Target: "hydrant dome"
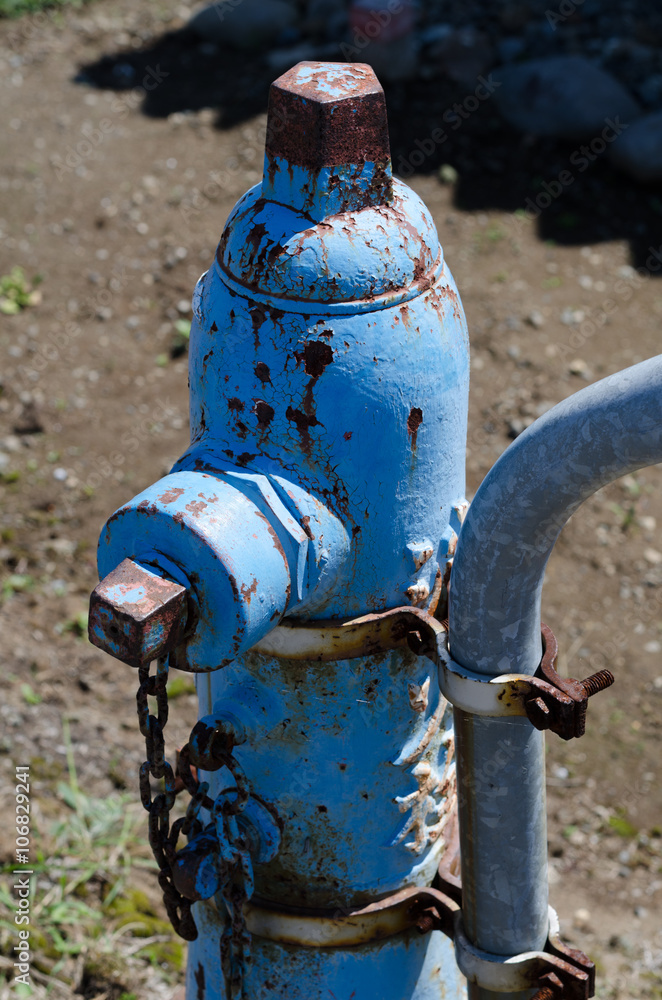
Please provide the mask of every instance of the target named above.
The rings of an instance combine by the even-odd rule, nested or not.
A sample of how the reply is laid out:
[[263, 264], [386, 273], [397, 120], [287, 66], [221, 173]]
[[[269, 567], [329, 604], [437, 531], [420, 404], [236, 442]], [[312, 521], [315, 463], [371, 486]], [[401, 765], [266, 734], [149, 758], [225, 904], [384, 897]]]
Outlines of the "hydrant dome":
[[241, 292], [291, 300], [329, 304], [387, 297], [410, 298], [426, 290], [438, 276], [444, 260], [433, 219], [418, 195], [402, 182], [394, 180], [392, 202], [334, 214], [317, 223], [306, 214], [285, 205], [264, 198], [262, 184], [255, 185], [236, 205], [228, 220], [217, 250], [217, 264], [223, 281]]

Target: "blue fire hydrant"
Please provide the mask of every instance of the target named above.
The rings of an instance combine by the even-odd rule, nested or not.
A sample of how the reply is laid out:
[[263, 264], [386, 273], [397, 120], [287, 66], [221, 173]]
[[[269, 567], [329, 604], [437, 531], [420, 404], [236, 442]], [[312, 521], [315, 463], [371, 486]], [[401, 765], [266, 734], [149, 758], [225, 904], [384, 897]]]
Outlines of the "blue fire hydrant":
[[[139, 718], [148, 746], [140, 782], [166, 905], [189, 946], [187, 993], [190, 998], [436, 1000], [464, 995], [451, 944], [425, 915], [440, 862], [453, 884], [455, 783], [451, 715], [430, 660], [417, 653], [416, 614], [442, 615], [450, 563], [464, 511], [464, 466], [468, 388], [468, 340], [463, 310], [430, 214], [414, 192], [392, 176], [384, 95], [371, 69], [365, 65], [301, 63], [271, 87], [263, 180], [240, 198], [226, 225], [212, 266], [195, 288], [190, 345], [191, 445], [168, 475], [117, 510], [103, 528], [99, 549], [100, 584], [92, 598], [91, 641], [140, 669]], [[179, 780], [194, 793], [186, 818], [169, 822], [178, 782], [164, 751], [167, 665], [196, 672], [201, 718], [179, 760]], [[158, 716], [149, 714], [148, 695], [157, 696]], [[154, 779], [165, 779], [164, 790], [154, 793]]]
[[[90, 639], [138, 670], [138, 717], [147, 747], [139, 786], [165, 903], [176, 930], [190, 942], [186, 987], [189, 1000], [324, 1000], [440, 1000], [467, 995], [474, 1000], [584, 1000], [594, 995], [594, 965], [581, 952], [563, 946], [547, 897], [543, 730], [571, 739], [584, 733], [587, 698], [614, 681], [607, 669], [581, 682], [557, 675], [555, 636], [540, 621], [542, 581], [548, 556], [566, 519], [593, 491], [624, 473], [662, 460], [662, 356], [611, 376], [552, 408], [510, 446], [481, 485], [466, 517], [463, 476], [468, 394], [468, 346], [464, 314], [429, 214], [415, 193], [392, 177], [383, 92], [367, 65], [300, 63], [271, 86], [263, 180], [240, 200], [226, 224], [213, 266], [197, 283], [190, 342], [191, 446], [168, 475], [111, 515], [100, 537], [98, 585], [90, 603]], [[196, 672], [201, 715], [174, 768], [166, 756], [167, 680], [170, 666]], [[177, 793], [192, 793], [185, 815], [171, 819]]]

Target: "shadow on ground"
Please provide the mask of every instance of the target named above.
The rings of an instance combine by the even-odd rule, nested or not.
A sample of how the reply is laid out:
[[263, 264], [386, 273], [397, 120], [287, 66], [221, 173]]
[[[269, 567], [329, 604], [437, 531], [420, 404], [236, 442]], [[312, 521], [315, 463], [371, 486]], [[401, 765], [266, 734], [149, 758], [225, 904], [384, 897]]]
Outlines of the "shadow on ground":
[[[632, 265], [662, 276], [662, 186], [639, 185], [610, 166], [606, 154], [555, 140], [524, 137], [504, 123], [483, 86], [476, 102], [474, 89], [439, 77], [385, 86], [389, 116], [393, 162], [400, 177], [437, 173], [443, 164], [456, 170], [455, 203], [462, 211], [496, 210], [537, 214], [538, 237], [564, 245], [579, 245], [626, 239], [630, 244]], [[95, 62], [81, 67], [75, 79], [80, 83], [121, 92], [144, 86], [143, 113], [152, 117], [166, 117], [175, 112], [212, 108], [218, 110], [217, 128], [228, 129], [266, 110], [269, 83], [278, 73], [270, 68], [263, 54], [247, 54], [205, 42], [188, 29], [167, 33], [146, 48], [105, 55]], [[651, 252], [659, 251], [659, 261]]]

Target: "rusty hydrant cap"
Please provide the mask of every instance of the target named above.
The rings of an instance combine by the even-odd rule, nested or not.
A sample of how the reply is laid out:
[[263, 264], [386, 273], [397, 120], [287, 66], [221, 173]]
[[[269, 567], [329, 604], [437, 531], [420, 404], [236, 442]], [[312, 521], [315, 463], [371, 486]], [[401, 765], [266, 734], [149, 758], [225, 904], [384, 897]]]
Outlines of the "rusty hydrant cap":
[[[390, 158], [387, 116], [384, 92], [370, 66], [364, 64], [301, 62], [271, 84], [266, 144], [267, 159], [283, 158], [291, 164], [315, 168], [347, 164], [376, 163], [386, 168]], [[389, 192], [386, 188], [383, 196], [388, 197]]]
[[414, 191], [392, 177], [384, 93], [372, 69], [364, 64], [301, 62], [272, 84], [268, 117], [263, 180], [239, 201], [228, 221], [217, 251], [218, 274], [223, 282], [239, 294], [326, 305], [370, 301], [372, 308], [377, 297], [410, 296], [423, 292], [438, 276], [442, 261], [438, 237], [429, 213]]

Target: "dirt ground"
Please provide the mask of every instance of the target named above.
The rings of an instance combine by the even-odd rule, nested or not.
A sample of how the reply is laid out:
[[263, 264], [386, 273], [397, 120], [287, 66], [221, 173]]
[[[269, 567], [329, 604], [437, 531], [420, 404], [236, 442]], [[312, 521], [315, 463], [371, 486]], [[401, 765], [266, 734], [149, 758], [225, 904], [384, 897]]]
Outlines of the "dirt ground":
[[[0, 149], [0, 275], [19, 264], [29, 278], [40, 274], [39, 301], [0, 321], [0, 518], [2, 698], [0, 702], [0, 792], [5, 806], [16, 763], [32, 763], [36, 792], [47, 804], [54, 768], [64, 770], [63, 715], [69, 717], [81, 784], [100, 795], [133, 782], [143, 751], [134, 716], [134, 673], [90, 646], [78, 633], [96, 577], [95, 548], [100, 527], [111, 511], [167, 470], [187, 445], [187, 358], [175, 323], [188, 317], [193, 284], [210, 262], [225, 219], [237, 198], [259, 178], [267, 83], [275, 74], [262, 60], [205, 51], [181, 30], [187, 11], [175, 3], [110, 0], [64, 15], [0, 23], [0, 78], [3, 140]], [[637, 187], [600, 159], [534, 220], [521, 210], [568, 162], [573, 147], [525, 140], [507, 130], [488, 101], [408, 179], [434, 214], [446, 256], [462, 295], [472, 341], [472, 386], [467, 468], [469, 498], [508, 442], [547, 407], [595, 380], [659, 352], [662, 286], [656, 276], [636, 273], [662, 244], [662, 192]], [[579, 678], [608, 665], [617, 676], [616, 686], [590, 704], [587, 736], [574, 744], [548, 738], [551, 893], [567, 940], [587, 951], [599, 966], [599, 997], [662, 997], [662, 819], [659, 760], [662, 747], [662, 472], [657, 466], [613, 484], [585, 504], [562, 534], [548, 569], [543, 614], [560, 641], [562, 670]], [[463, 95], [457, 85], [437, 78], [388, 89], [395, 163], [432, 132], [442, 111]], [[185, 694], [173, 709], [169, 745], [183, 744], [195, 715], [195, 697]], [[9, 857], [13, 831], [2, 830], [2, 856]], [[44, 700], [30, 705], [26, 684]], [[606, 299], [616, 302], [605, 322]]]

